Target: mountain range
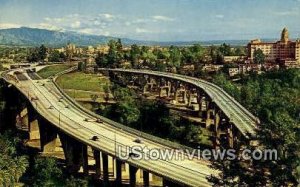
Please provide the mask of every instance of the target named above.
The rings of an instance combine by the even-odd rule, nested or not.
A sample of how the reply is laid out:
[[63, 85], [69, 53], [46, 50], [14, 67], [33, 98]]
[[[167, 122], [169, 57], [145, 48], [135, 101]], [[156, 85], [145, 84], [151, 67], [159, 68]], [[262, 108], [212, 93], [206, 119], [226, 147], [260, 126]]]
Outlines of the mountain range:
[[[58, 47], [64, 46], [68, 43], [72, 43], [79, 46], [84, 46], [104, 44], [113, 39], [118, 39], [115, 37], [98, 35], [94, 35], [84, 34], [73, 32], [68, 31], [64, 32], [43, 29], [23, 27], [18, 28], [0, 29], [0, 45], [11, 46], [38, 46], [42, 44], [47, 46]], [[158, 45], [162, 46], [173, 45], [181, 46], [186, 45], [191, 45], [197, 43], [204, 45], [218, 45], [223, 43], [227, 43], [233, 45], [245, 45], [250, 41], [246, 40], [223, 40], [201, 41], [182, 41], [166, 42], [150, 41], [136, 40], [125, 38], [121, 38], [123, 44], [128, 45], [134, 44], [143, 45]]]

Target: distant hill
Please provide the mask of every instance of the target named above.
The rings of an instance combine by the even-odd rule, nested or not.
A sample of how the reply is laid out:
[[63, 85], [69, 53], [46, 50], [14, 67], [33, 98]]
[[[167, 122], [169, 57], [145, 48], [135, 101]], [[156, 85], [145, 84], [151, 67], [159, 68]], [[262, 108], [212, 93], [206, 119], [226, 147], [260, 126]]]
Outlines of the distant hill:
[[[92, 35], [82, 34], [74, 32], [64, 32], [33, 28], [21, 27], [22, 28], [0, 29], [0, 45], [17, 46], [38, 46], [44, 44], [48, 46], [57, 47], [64, 46], [68, 43], [73, 43], [79, 46], [98, 45], [107, 43], [111, 39], [116, 39], [116, 37], [105, 36], [97, 35]], [[134, 40], [126, 38], [121, 38], [123, 43], [126, 45], [136, 44], [141, 45], [158, 45], [162, 46], [177, 45], [177, 46], [190, 45], [197, 43], [204, 45], [219, 45], [223, 43], [227, 43], [233, 45], [246, 45], [248, 42], [248, 40], [226, 40], [204, 41], [193, 41], [183, 42], [179, 41], [169, 42], [145, 41], [139, 40]]]
[[112, 37], [100, 36], [88, 35], [80, 34], [73, 32], [63, 32], [32, 28], [23, 27], [19, 28], [4, 29], [0, 30], [0, 45], [12, 45], [31, 46], [35, 46], [43, 44], [51, 46], [60, 46], [65, 45], [69, 42], [73, 43], [77, 45], [84, 45], [82, 46], [100, 44], [106, 43], [109, 39], [113, 39]]

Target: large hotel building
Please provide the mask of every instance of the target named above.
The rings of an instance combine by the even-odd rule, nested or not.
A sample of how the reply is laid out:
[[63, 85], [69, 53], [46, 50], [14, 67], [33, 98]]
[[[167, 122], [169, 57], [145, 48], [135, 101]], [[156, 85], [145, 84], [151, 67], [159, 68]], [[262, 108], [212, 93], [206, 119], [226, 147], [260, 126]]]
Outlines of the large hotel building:
[[289, 36], [288, 29], [284, 28], [281, 34], [281, 40], [276, 42], [270, 43], [272, 42], [263, 42], [259, 39], [252, 40], [248, 45], [248, 59], [252, 62], [253, 62], [254, 54], [255, 50], [260, 49], [261, 49], [265, 56], [265, 59], [267, 62], [278, 63], [285, 65], [296, 64], [300, 65], [300, 40], [292, 41], [289, 40]]

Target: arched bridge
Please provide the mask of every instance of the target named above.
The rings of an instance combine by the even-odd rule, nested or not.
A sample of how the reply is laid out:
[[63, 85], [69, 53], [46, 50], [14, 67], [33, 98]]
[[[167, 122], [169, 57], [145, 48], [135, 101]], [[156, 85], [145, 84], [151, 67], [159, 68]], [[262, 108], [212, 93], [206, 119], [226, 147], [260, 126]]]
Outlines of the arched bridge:
[[[219, 139], [222, 135], [226, 135], [226, 140], [228, 140], [230, 147], [234, 147], [234, 142], [239, 136], [247, 140], [255, 139], [258, 126], [260, 122], [259, 119], [252, 114], [232, 97], [221, 88], [214, 84], [204, 80], [188, 76], [177, 74], [147, 70], [135, 69], [115, 69], [99, 68], [98, 71], [103, 72], [110, 72], [113, 79], [119, 76], [124, 76], [131, 80], [136, 80], [136, 76], [144, 77], [144, 81], [136, 81], [144, 87], [144, 91], [152, 89], [154, 84], [158, 88], [160, 96], [164, 88], [167, 96], [173, 96], [174, 102], [178, 101], [178, 95], [182, 95], [184, 104], [185, 102], [188, 106], [195, 97], [199, 106], [199, 111], [203, 110], [206, 111], [206, 118], [214, 118], [208, 121], [208, 125], [213, 124], [216, 138]], [[217, 144], [221, 140], [216, 140]], [[130, 82], [126, 83], [130, 85]], [[225, 124], [222, 124], [225, 120]]]
[[[77, 172], [82, 167], [84, 174], [88, 174], [92, 168], [95, 177], [103, 181], [104, 186], [108, 185], [109, 179], [114, 178], [116, 186], [120, 186], [123, 176], [125, 163], [129, 168], [130, 187], [136, 184], [138, 170], [142, 170], [143, 186], [149, 186], [149, 176], [152, 174], [162, 177], [164, 186], [174, 186], [178, 185], [191, 186], [209, 186], [213, 185], [206, 179], [212, 175], [217, 175], [219, 172], [210, 167], [210, 162], [198, 159], [195, 156], [188, 159], [169, 159], [159, 158], [154, 160], [140, 159], [134, 159], [134, 155], [129, 148], [136, 146], [146, 146], [151, 149], [164, 150], [174, 150], [182, 147], [181, 146], [153, 136], [145, 134], [112, 121], [103, 117], [96, 115], [82, 107], [63, 92], [52, 79], [40, 79], [34, 74], [30, 73], [25, 69], [17, 69], [2, 73], [2, 78], [9, 84], [9, 88], [21, 93], [27, 100], [27, 118], [29, 134], [30, 139], [40, 139], [42, 152], [52, 152], [55, 148], [60, 140], [65, 155], [67, 168], [71, 171]], [[107, 71], [122, 71], [130, 73], [160, 76], [176, 79], [193, 84], [205, 89], [210, 96], [215, 99], [216, 104], [229, 115], [234, 124], [245, 133], [254, 134], [255, 120], [248, 112], [225, 93], [217, 87], [197, 79], [189, 78], [183, 76], [164, 73], [135, 70], [115, 70], [107, 69]], [[109, 176], [109, 162], [112, 162], [114, 166], [113, 174]], [[144, 158], [149, 157], [149, 151], [141, 151]], [[120, 159], [120, 153], [130, 157], [127, 159]], [[90, 167], [89, 158], [94, 158], [93, 167]], [[141, 136], [142, 142], [134, 141]], [[24, 113], [15, 115], [24, 116]]]

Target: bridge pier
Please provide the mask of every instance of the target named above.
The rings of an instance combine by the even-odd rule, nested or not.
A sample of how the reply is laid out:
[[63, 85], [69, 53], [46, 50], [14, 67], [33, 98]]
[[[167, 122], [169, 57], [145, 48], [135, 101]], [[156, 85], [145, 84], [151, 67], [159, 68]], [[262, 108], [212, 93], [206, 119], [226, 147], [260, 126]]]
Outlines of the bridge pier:
[[202, 103], [203, 101], [202, 96], [200, 92], [197, 92], [197, 102], [199, 110], [198, 112], [198, 116], [201, 118], [203, 118], [203, 110]]
[[227, 131], [228, 144], [230, 148], [234, 148], [234, 142], [233, 129], [233, 125], [234, 124], [230, 123], [228, 128]]
[[188, 95], [187, 93], [188, 97], [188, 102], [187, 103], [188, 107], [191, 107], [192, 105], [193, 98], [194, 96], [191, 90], [188, 90]]
[[[180, 88], [180, 89], [175, 90], [175, 94], [174, 99], [175, 102], [173, 103], [177, 104], [184, 103], [182, 104], [186, 105], [188, 104], [187, 93], [187, 92], [184, 88]], [[179, 98], [181, 97], [181, 103], [179, 99]]]
[[28, 130], [29, 128], [29, 126], [28, 121], [29, 123], [28, 114], [28, 110], [29, 109], [25, 108], [17, 115], [18, 120], [17, 118], [17, 128], [21, 129], [22, 130]]
[[95, 166], [95, 177], [96, 179], [100, 179], [101, 175], [101, 162], [100, 155], [100, 151], [96, 150], [92, 151], [94, 152]]
[[[161, 98], [165, 96], [168, 97], [170, 96], [170, 88], [167, 86], [160, 86], [159, 89], [159, 97]], [[165, 90], [165, 94], [164, 96], [164, 92]]]
[[[49, 122], [47, 120], [43, 118], [39, 118], [38, 120], [38, 124], [40, 132], [40, 136], [41, 150], [43, 152], [53, 152], [55, 151], [57, 138], [58, 135], [56, 127], [55, 127]], [[34, 124], [36, 124], [35, 122]]]
[[220, 145], [220, 131], [219, 127], [220, 123], [220, 116], [219, 112], [215, 112], [214, 119], [214, 124], [215, 130], [214, 128], [215, 134], [215, 138], [214, 147], [215, 149], [219, 149]]
[[115, 179], [116, 186], [121, 186], [122, 184], [122, 166], [123, 162], [120, 160], [116, 159], [116, 181]]
[[[61, 132], [60, 131], [59, 135], [62, 145], [64, 152], [66, 164], [67, 169], [69, 173], [73, 174], [77, 173], [80, 169], [80, 168], [82, 165], [85, 171], [87, 169], [86, 164], [87, 158], [83, 159], [84, 156], [87, 156], [84, 152], [86, 149], [82, 143], [65, 134]], [[85, 161], [85, 165], [84, 163]]]
[[102, 152], [101, 151], [102, 156], [102, 160], [103, 172], [103, 186], [107, 187], [108, 185], [109, 187], [109, 176], [108, 161], [108, 155], [106, 153]]
[[130, 182], [130, 187], [135, 187], [136, 185], [136, 173], [138, 169], [134, 166], [130, 165], [129, 164], [129, 168]]
[[88, 176], [89, 174], [88, 158], [88, 146], [84, 144], [81, 145], [82, 151], [82, 162], [83, 162], [82, 164], [83, 168], [83, 172], [84, 176]]
[[149, 187], [150, 183], [149, 178], [149, 172], [145, 170], [143, 170], [143, 186], [145, 187]]
[[28, 126], [29, 140], [36, 140], [40, 139], [40, 135], [38, 119], [38, 115], [31, 105], [29, 105], [27, 106], [28, 118]]

